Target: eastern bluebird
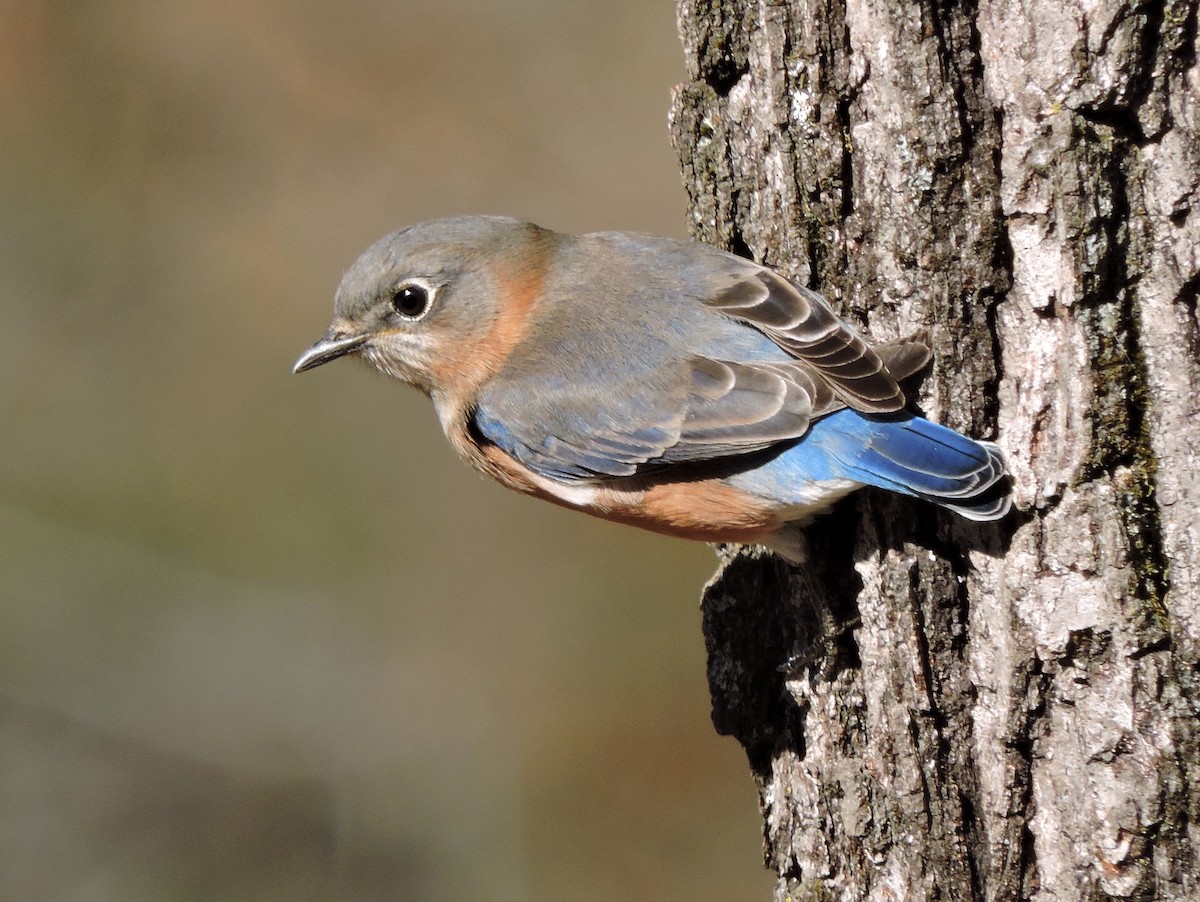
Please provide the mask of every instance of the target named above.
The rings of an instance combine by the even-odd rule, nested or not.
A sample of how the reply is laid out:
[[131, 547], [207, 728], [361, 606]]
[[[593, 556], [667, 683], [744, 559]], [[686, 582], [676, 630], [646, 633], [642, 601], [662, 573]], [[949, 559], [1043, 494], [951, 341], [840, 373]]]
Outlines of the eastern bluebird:
[[794, 557], [799, 551], [795, 529], [859, 486], [870, 485], [934, 502], [972, 520], [997, 520], [1010, 509], [1004, 462], [995, 444], [973, 440], [907, 411], [898, 381], [922, 369], [931, 353], [919, 340], [899, 340], [872, 348], [821, 296], [750, 260], [696, 243], [620, 232], [570, 236], [506, 217], [461, 217], [422, 223], [388, 235], [367, 250], [341, 279], [331, 329], [294, 364], [297, 373], [352, 353], [430, 396], [451, 445], [469, 464], [508, 487], [601, 517], [696, 540], [768, 545]]

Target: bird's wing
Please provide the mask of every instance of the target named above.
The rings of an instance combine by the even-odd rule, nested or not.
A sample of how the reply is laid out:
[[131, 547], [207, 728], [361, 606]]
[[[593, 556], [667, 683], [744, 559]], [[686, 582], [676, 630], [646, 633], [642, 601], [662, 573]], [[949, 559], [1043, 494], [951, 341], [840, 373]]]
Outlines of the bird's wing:
[[546, 391], [540, 382], [496, 379], [481, 394], [472, 416], [473, 427], [481, 436], [538, 473], [558, 479], [585, 479], [627, 476], [649, 469], [754, 452], [804, 435], [813, 419], [845, 406], [809, 367], [799, 362], [742, 363], [699, 357], [688, 359], [674, 391], [663, 392], [661, 384], [642, 391], [632, 384], [607, 393], [580, 384], [577, 391]]
[[[902, 410], [906, 397], [896, 381], [911, 373], [889, 371], [879, 353], [870, 347], [859, 333], [840, 319], [826, 300], [816, 292], [794, 283], [768, 268], [740, 258], [725, 258], [730, 267], [726, 270], [727, 284], [703, 299], [706, 306], [753, 326], [791, 355], [811, 366], [847, 406], [865, 413], [887, 413]], [[928, 359], [927, 348], [923, 356], [914, 352], [912, 359], [896, 362], [915, 373]]]

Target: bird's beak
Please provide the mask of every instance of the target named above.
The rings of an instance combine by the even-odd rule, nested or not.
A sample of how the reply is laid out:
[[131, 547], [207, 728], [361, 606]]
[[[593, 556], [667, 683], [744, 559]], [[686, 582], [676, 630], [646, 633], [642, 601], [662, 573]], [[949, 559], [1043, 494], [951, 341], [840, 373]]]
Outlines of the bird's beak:
[[336, 359], [356, 350], [366, 342], [370, 335], [364, 334], [345, 336], [337, 336], [331, 333], [320, 340], [304, 352], [296, 362], [293, 368], [293, 373], [300, 373]]

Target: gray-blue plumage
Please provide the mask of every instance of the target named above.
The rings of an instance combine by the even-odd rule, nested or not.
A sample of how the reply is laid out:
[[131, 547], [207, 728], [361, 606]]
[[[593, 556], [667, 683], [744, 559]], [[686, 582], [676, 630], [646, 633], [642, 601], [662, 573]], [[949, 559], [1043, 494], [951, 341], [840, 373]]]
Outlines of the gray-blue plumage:
[[[339, 286], [331, 331], [296, 364], [302, 370], [346, 354], [359, 354], [382, 370], [431, 394], [446, 433], [465, 460], [513, 488], [602, 516], [708, 541], [776, 541], [785, 523], [805, 520], [857, 486], [871, 485], [928, 500], [979, 521], [1000, 518], [1010, 507], [1003, 461], [995, 445], [973, 440], [904, 410], [906, 398], [898, 383], [927, 364], [929, 352], [923, 342], [904, 340], [872, 347], [817, 294], [752, 261], [695, 243], [623, 233], [564, 236], [515, 219], [464, 217], [420, 224], [387, 236], [362, 255]], [[428, 301], [410, 310], [397, 302], [403, 288]]]
[[[879, 349], [886, 362], [834, 315], [823, 299], [746, 260], [714, 250], [668, 239], [605, 233], [576, 239], [580, 246], [560, 249], [568, 264], [544, 289], [548, 298], [560, 293], [589, 300], [561, 313], [571, 321], [557, 324], [553, 307], [516, 357], [483, 389], [473, 420], [480, 433], [537, 473], [562, 481], [629, 476], [681, 463], [737, 457], [775, 448], [779, 453], [730, 481], [748, 491], [794, 499], [797, 506], [811, 497], [811, 483], [850, 480], [924, 498], [975, 519], [993, 519], [1007, 511], [1007, 495], [991, 492], [1005, 472], [998, 450], [916, 416], [897, 413], [905, 400], [894, 378], [908, 376], [928, 360], [927, 350], [917, 342], [899, 342]], [[612, 245], [611, 270], [569, 265], [571, 252], [595, 258], [594, 242]], [[615, 318], [626, 326], [617, 333], [610, 326]]]

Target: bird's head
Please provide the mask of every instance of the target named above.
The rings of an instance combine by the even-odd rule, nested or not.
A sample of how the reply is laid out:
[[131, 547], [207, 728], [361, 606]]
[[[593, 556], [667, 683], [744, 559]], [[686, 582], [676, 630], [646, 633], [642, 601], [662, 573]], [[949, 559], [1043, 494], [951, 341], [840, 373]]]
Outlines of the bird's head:
[[383, 372], [430, 393], [489, 354], [514, 283], [526, 271], [531, 247], [541, 247], [551, 233], [519, 220], [496, 217], [460, 217], [423, 223], [389, 234], [367, 249], [344, 275], [335, 295], [333, 320], [326, 334], [298, 358], [293, 371], [299, 373], [347, 355], [358, 355]]

